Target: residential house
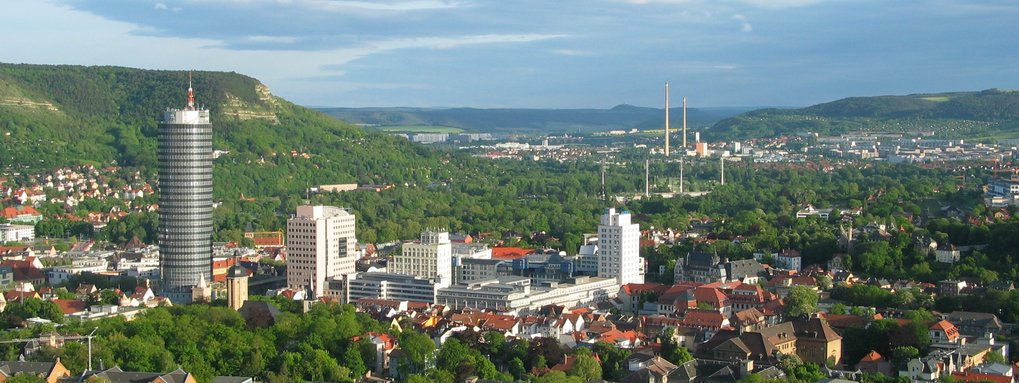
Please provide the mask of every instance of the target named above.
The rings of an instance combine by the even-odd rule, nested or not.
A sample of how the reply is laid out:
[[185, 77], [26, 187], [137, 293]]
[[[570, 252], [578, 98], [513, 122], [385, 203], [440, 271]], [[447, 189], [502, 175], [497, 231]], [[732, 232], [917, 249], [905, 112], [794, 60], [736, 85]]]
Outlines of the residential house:
[[827, 323], [824, 319], [813, 318], [809, 319], [785, 322], [756, 331], [741, 332], [732, 330], [722, 330], [698, 348], [697, 353], [702, 358], [727, 361], [738, 360], [752, 360], [768, 365], [777, 364], [779, 354], [796, 355], [805, 361], [823, 365], [829, 363], [840, 364], [842, 352], [842, 338]]
[[675, 266], [674, 276], [676, 282], [685, 281], [689, 281], [702, 283], [721, 282], [725, 282], [727, 277], [727, 273], [717, 254], [713, 254], [700, 252], [695, 252], [687, 255], [687, 257], [678, 259]]
[[801, 254], [798, 250], [786, 249], [779, 253], [775, 260], [776, 266], [783, 269], [798, 271], [802, 269], [802, 259]]
[[939, 249], [934, 251], [936, 261], [942, 263], [946, 263], [951, 264], [955, 263], [959, 261], [961, 257], [961, 253], [954, 246], [948, 249]]
[[957, 328], [951, 323], [945, 320], [941, 320], [936, 322], [935, 322], [929, 326], [929, 332], [932, 343], [956, 343], [960, 341], [961, 336]]
[[983, 336], [988, 333], [993, 334], [1000, 334], [1004, 327], [1003, 323], [1000, 321], [996, 315], [989, 313], [981, 313], [973, 312], [955, 311], [943, 316], [943, 318], [953, 324], [963, 336]]
[[766, 319], [764, 314], [755, 308], [753, 307], [734, 313], [730, 322], [732, 326], [736, 328], [738, 332], [745, 332], [758, 331], [766, 327]]
[[872, 351], [863, 357], [855, 366], [856, 369], [862, 372], [870, 374], [882, 374], [886, 376], [893, 376], [893, 366], [891, 362], [875, 351]]
[[23, 374], [35, 375], [50, 383], [62, 382], [71, 377], [70, 371], [57, 359], [55, 362], [37, 362], [15, 361], [0, 361], [0, 382], [5, 382], [16, 375]]

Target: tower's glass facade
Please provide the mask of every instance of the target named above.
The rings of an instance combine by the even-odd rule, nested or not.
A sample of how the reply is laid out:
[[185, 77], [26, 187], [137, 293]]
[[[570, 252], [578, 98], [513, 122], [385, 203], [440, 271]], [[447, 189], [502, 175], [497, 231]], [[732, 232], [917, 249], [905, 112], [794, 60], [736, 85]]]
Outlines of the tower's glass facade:
[[203, 278], [208, 281], [212, 276], [212, 202], [213, 180], [212, 129], [208, 110], [198, 110], [191, 106], [183, 110], [168, 110], [164, 112], [158, 127], [159, 241], [163, 296], [169, 297], [174, 303], [190, 301], [192, 288]]

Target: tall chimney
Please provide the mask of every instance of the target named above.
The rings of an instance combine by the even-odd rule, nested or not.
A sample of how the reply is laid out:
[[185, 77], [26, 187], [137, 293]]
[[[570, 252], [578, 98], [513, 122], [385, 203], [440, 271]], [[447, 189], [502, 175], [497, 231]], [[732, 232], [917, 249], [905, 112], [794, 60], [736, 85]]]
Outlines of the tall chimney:
[[682, 102], [682, 131], [683, 137], [682, 142], [684, 152], [687, 150], [687, 117], [686, 102], [686, 98], [684, 95]]
[[665, 87], [665, 155], [667, 158], [670, 154], [670, 125], [669, 116], [670, 112], [669, 107], [669, 84], [670, 83], [666, 82]]
[[725, 185], [724, 162], [725, 161], [724, 157], [720, 157], [720, 181], [721, 185]]
[[645, 197], [649, 197], [650, 196], [649, 189], [650, 191], [649, 180], [649, 160], [646, 159], [645, 164]]
[[685, 165], [683, 157], [681, 157], [681, 162], [680, 183], [680, 194], [684, 193], [684, 167]]

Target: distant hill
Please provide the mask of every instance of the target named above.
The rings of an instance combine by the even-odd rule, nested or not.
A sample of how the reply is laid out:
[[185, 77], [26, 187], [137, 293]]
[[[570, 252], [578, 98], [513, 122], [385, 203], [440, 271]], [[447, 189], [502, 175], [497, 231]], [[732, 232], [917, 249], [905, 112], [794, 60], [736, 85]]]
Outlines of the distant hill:
[[901, 131], [906, 132], [923, 130], [934, 131], [944, 137], [988, 138], [1019, 137], [1019, 92], [991, 89], [978, 92], [955, 92], [898, 96], [852, 97], [799, 109], [764, 109], [747, 112], [720, 121], [705, 133], [710, 138], [742, 138], [765, 137], [802, 132], [815, 132], [825, 134], [837, 134], [858, 130], [881, 131]]
[[[626, 105], [619, 105], [610, 109], [488, 109], [464, 108], [319, 108], [321, 112], [352, 123], [379, 126], [448, 126], [475, 132], [498, 133], [548, 134], [559, 133], [603, 131], [621, 129], [652, 129], [664, 127], [664, 110]], [[717, 121], [748, 109], [719, 108], [707, 110], [688, 108], [688, 126], [709, 126]], [[681, 127], [681, 108], [672, 108], [670, 126]]]
[[[272, 95], [267, 87], [251, 77], [233, 73], [197, 71], [192, 75], [197, 102], [209, 108], [214, 129], [214, 149], [228, 151], [215, 164], [217, 197], [245, 194], [251, 196], [292, 194], [314, 184], [350, 182], [373, 183], [404, 182], [428, 173], [431, 166], [438, 166], [437, 153], [404, 140], [361, 129]], [[89, 163], [101, 166], [113, 164], [135, 167], [151, 175], [155, 172], [156, 127], [159, 113], [169, 107], [181, 108], [186, 105], [187, 72], [143, 70], [119, 67], [97, 67], [0, 64], [0, 167], [7, 174], [46, 170], [61, 166]]]

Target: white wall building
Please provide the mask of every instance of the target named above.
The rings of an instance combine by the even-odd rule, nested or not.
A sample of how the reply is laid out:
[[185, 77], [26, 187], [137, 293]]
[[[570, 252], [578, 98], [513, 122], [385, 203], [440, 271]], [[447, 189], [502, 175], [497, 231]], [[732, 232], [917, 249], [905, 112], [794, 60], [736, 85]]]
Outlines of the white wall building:
[[329, 281], [329, 296], [341, 296], [344, 303], [353, 303], [360, 299], [378, 299], [419, 302], [434, 303], [437, 287], [430, 279], [411, 275], [375, 272], [363, 272], [341, 278], [337, 278]]
[[532, 286], [530, 278], [515, 276], [501, 276], [497, 278], [473, 282], [466, 285], [459, 285], [438, 289], [435, 303], [454, 309], [472, 308], [493, 310], [515, 314], [525, 314], [550, 304], [563, 305], [567, 307], [579, 307], [610, 299], [617, 294], [620, 286], [615, 278], [579, 277], [570, 280], [566, 283], [552, 283], [545, 286]]
[[640, 225], [631, 222], [631, 214], [625, 210], [618, 213], [612, 208], [607, 208], [601, 218], [601, 223], [598, 229], [598, 255], [599, 260], [597, 277], [617, 278], [620, 284], [639, 283], [644, 283], [643, 260], [639, 255]]
[[961, 257], [961, 253], [959, 250], [952, 248], [954, 249], [947, 249], [943, 250], [939, 249], [935, 250], [935, 257], [937, 262], [944, 263], [955, 263], [959, 261]]
[[0, 243], [5, 242], [20, 242], [18, 241], [30, 242], [34, 241], [35, 235], [34, 225], [22, 225], [0, 224]]
[[393, 257], [386, 270], [391, 273], [417, 276], [433, 279], [439, 287], [448, 287], [454, 282], [453, 274], [452, 249], [449, 233], [445, 231], [426, 230], [421, 233], [420, 241], [403, 243], [401, 254]]
[[343, 209], [329, 206], [315, 206], [303, 205], [297, 207], [297, 214], [287, 222], [287, 287], [297, 289], [307, 289], [316, 297], [324, 296], [327, 281], [332, 278], [355, 273], [356, 258], [355, 215]]

